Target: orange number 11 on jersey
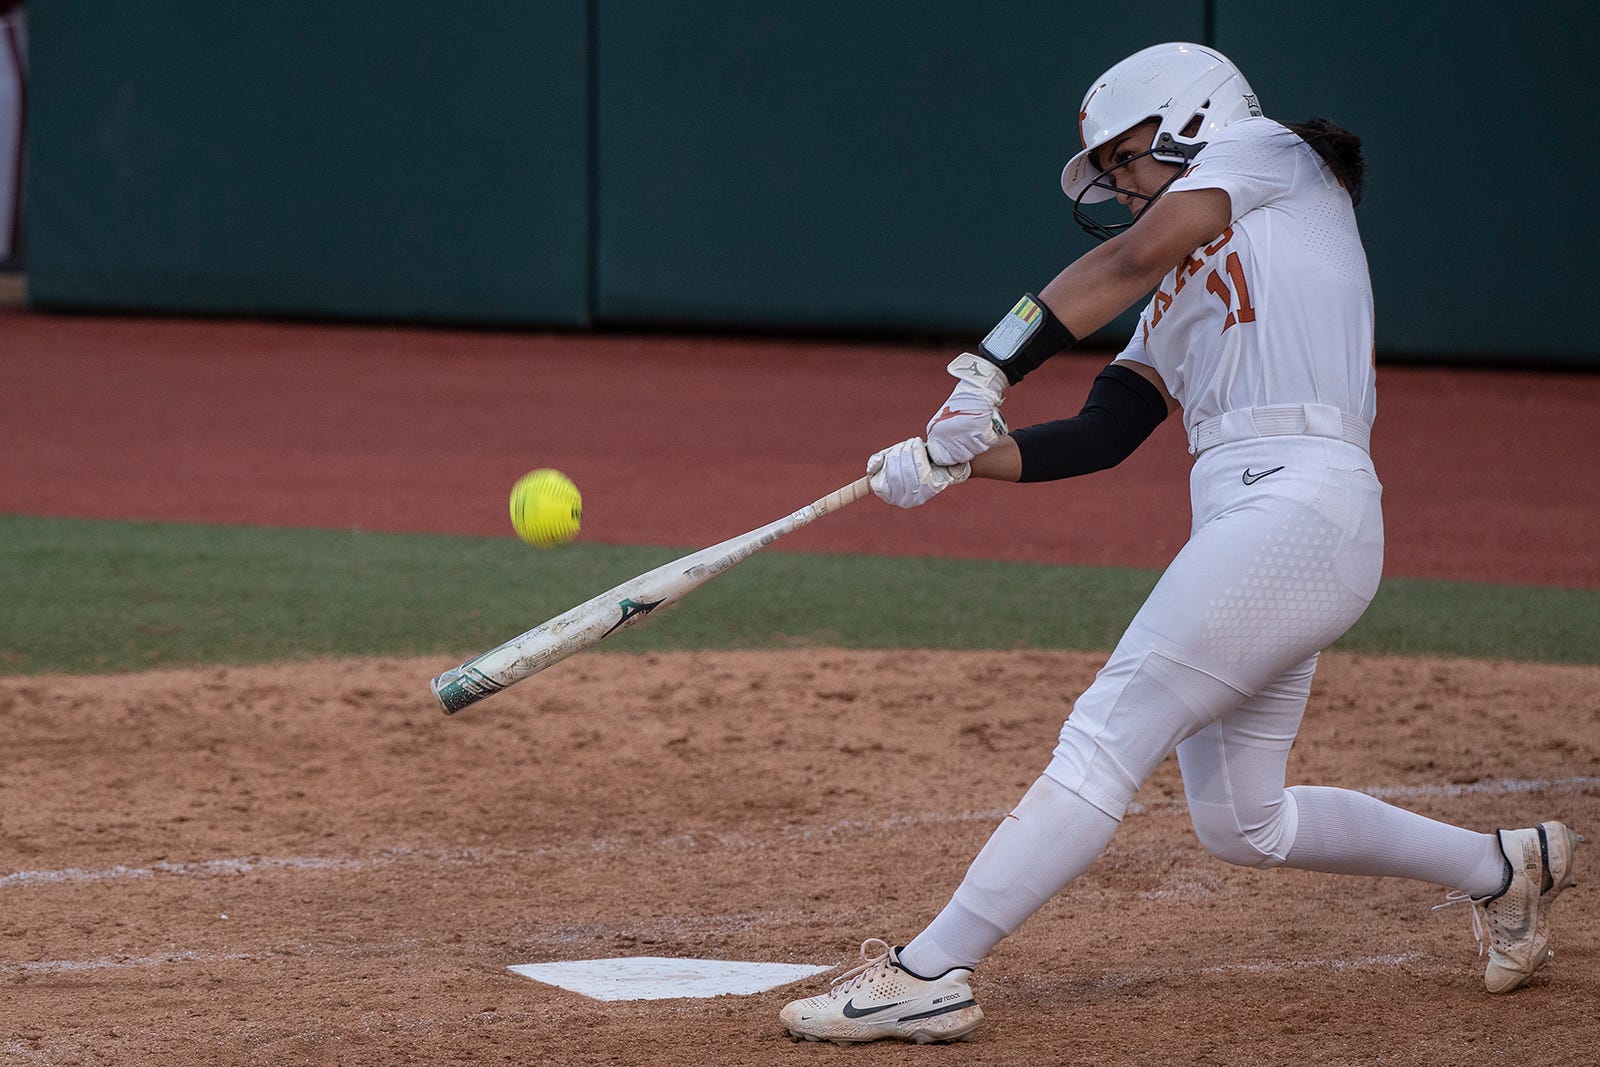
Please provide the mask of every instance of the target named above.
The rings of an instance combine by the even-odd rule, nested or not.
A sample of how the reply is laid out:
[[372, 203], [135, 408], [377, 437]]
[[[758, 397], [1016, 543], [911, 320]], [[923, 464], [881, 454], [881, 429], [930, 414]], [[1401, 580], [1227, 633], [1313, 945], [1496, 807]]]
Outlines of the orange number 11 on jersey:
[[1255, 321], [1255, 310], [1251, 302], [1241, 263], [1237, 252], [1230, 252], [1225, 261], [1224, 266], [1238, 296], [1238, 310], [1233, 310], [1234, 294], [1216, 270], [1212, 270], [1206, 280], [1206, 289], [1217, 296], [1229, 310], [1223, 325], [1223, 333], [1237, 323], [1246, 323]]

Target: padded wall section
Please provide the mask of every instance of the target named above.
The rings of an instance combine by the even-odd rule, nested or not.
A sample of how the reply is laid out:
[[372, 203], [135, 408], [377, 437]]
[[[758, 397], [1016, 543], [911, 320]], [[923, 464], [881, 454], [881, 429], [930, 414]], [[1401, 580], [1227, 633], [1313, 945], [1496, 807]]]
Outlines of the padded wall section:
[[1012, 2], [972, 4], [951, 0], [752, 5], [726, 0], [664, 5], [642, 0], [609, 0], [598, 5], [597, 308], [607, 322], [983, 332], [1027, 289], [1037, 289], [1092, 243], [1076, 226], [1058, 184], [1060, 167], [1078, 147], [1077, 108], [1089, 80], [1128, 50], [1155, 42], [1152, 32], [1194, 40], [1202, 31], [1202, 5], [1194, 2], [1096, 8], [1090, 21], [1079, 6]]
[[[1077, 103], [1091, 78], [1120, 57], [1159, 40], [1213, 38], [1247, 72], [1270, 115], [1291, 120], [1326, 113], [1364, 136], [1371, 169], [1361, 219], [1377, 290], [1379, 345], [1384, 356], [1600, 363], [1600, 348], [1584, 316], [1588, 255], [1600, 231], [1600, 212], [1588, 190], [1580, 79], [1600, 18], [1586, 0], [1535, 5], [1354, 3], [1294, 10], [1262, 0], [1185, 0], [1132, 9], [942, 0], [752, 5], [727, 1], [576, 0], [466, 5], [446, 14], [417, 2], [251, 6], [184, 0], [139, 6], [59, 0], [33, 5], [28, 268], [32, 299], [47, 306], [535, 325], [632, 325], [975, 334], [1090, 246], [1057, 188], [1059, 166], [1075, 148]], [[1128, 314], [1097, 340], [1115, 340], [1133, 321]]]
[[200, 0], [147, 4], [57, 0], [30, 7], [33, 37], [29, 269], [31, 298], [44, 306], [516, 323], [588, 323], [588, 4], [580, 0], [440, 6], [421, 2], [229, 4]]
[[1595, 150], [1586, 143], [1591, 94], [1580, 84], [1600, 34], [1600, 10], [1588, 0], [1516, 5], [1428, 1], [1398, 5], [1369, 0], [1297, 7], [1292, 18], [1270, 0], [1216, 0], [1216, 45], [1245, 70], [1269, 115], [1290, 120], [1325, 114], [1362, 136], [1369, 170], [1367, 195], [1358, 212], [1375, 284], [1379, 349], [1384, 354], [1504, 360], [1507, 356], [1578, 362], [1600, 361], [1600, 345], [1586, 315], [1595, 241], [1600, 238], [1600, 209], [1590, 184]]

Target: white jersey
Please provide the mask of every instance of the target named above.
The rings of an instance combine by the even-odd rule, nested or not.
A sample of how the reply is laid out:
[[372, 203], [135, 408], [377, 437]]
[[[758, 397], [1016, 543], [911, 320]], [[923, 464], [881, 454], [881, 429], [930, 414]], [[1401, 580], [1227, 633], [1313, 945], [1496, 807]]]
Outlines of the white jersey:
[[1223, 412], [1264, 406], [1314, 404], [1335, 406], [1370, 426], [1376, 414], [1373, 301], [1367, 263], [1350, 199], [1313, 148], [1279, 123], [1266, 118], [1249, 118], [1230, 124], [1207, 144], [1169, 192], [1216, 187], [1230, 195], [1232, 225], [1166, 276], [1143, 313], [1132, 340], [1118, 358], [1153, 366], [1183, 410], [1186, 429]]

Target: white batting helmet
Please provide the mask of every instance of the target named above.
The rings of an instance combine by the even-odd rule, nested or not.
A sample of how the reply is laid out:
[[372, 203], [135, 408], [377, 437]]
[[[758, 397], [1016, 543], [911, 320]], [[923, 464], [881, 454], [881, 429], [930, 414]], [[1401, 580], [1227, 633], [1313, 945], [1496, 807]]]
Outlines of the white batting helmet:
[[[1096, 203], [1118, 195], [1110, 183], [1095, 185], [1103, 173], [1091, 160], [1092, 151], [1150, 118], [1160, 120], [1150, 154], [1164, 162], [1183, 164], [1195, 155], [1215, 132], [1242, 118], [1262, 114], [1256, 96], [1240, 71], [1222, 53], [1193, 43], [1174, 42], [1150, 46], [1115, 64], [1091, 85], [1079, 110], [1079, 132], [1084, 148], [1064, 166], [1061, 181], [1063, 191], [1077, 203]], [[1198, 119], [1198, 129], [1184, 133]]]

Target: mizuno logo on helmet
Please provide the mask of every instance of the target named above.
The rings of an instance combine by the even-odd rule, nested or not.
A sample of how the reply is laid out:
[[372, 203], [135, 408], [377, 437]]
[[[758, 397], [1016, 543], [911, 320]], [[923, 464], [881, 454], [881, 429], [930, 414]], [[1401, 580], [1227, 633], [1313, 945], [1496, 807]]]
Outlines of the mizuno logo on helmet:
[[1084, 130], [1084, 124], [1087, 120], [1089, 103], [1098, 92], [1106, 86], [1103, 81], [1093, 89], [1084, 100], [1079, 117], [1079, 127], [1080, 141], [1086, 148], [1088, 145]]

